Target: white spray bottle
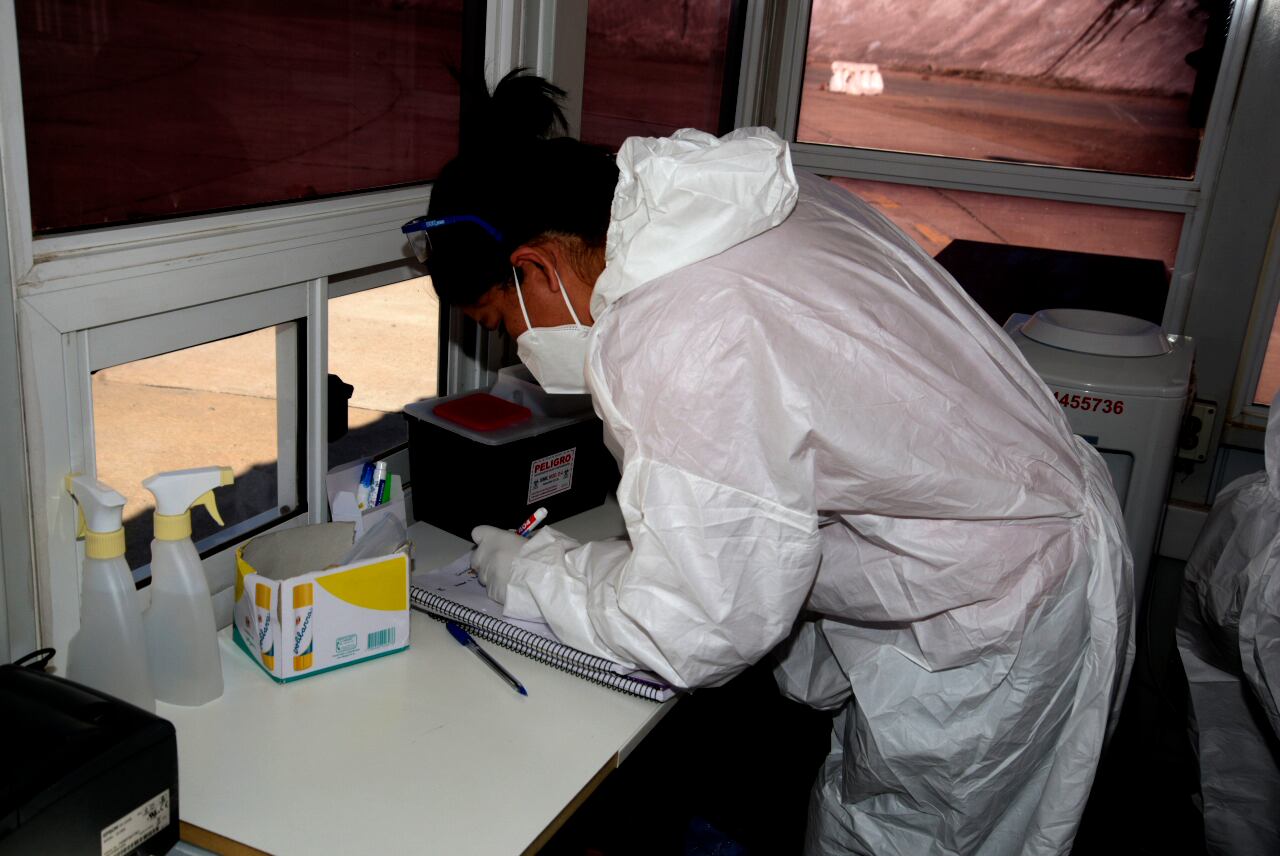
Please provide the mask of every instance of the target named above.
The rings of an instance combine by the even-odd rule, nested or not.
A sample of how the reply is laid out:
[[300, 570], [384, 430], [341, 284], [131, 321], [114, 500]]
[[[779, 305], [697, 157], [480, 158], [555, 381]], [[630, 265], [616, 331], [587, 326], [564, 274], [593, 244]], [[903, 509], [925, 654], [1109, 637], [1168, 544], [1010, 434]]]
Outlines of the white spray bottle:
[[70, 642], [68, 653], [68, 678], [102, 691], [149, 711], [155, 711], [155, 697], [148, 667], [148, 654], [143, 625], [143, 616], [132, 574], [124, 558], [125, 546], [122, 518], [125, 497], [101, 482], [85, 475], [66, 476], [65, 485], [77, 503], [78, 536], [85, 538], [85, 557], [82, 570], [79, 630]]
[[200, 557], [192, 541], [190, 510], [195, 504], [203, 505], [218, 524], [223, 525], [213, 497], [213, 489], [234, 482], [230, 467], [206, 467], [155, 474], [141, 483], [155, 496], [154, 539], [151, 544], [152, 600], [144, 620], [153, 685], [158, 699], [175, 705], [198, 706], [222, 696], [223, 682], [216, 626], [210, 592]]

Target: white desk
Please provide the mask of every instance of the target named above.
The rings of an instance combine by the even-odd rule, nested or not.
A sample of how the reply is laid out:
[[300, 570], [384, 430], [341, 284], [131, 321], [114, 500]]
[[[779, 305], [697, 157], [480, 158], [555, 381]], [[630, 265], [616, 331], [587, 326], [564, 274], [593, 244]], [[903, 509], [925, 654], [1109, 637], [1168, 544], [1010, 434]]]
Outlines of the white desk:
[[[176, 725], [179, 751], [179, 807], [184, 839], [208, 849], [244, 852], [246, 847], [277, 854], [368, 853], [517, 854], [540, 847], [578, 803], [619, 763], [674, 703], [661, 705], [605, 689], [489, 644], [486, 648], [524, 683], [530, 696], [521, 698], [447, 634], [443, 624], [414, 612], [409, 650], [283, 686], [270, 681], [231, 641], [228, 629], [221, 634], [225, 690], [222, 698], [197, 709], [158, 704], [158, 712]], [[412, 529], [417, 567], [425, 568], [460, 555], [467, 543], [417, 523]], [[557, 527], [578, 537], [601, 537], [621, 531], [615, 507], [604, 506]]]

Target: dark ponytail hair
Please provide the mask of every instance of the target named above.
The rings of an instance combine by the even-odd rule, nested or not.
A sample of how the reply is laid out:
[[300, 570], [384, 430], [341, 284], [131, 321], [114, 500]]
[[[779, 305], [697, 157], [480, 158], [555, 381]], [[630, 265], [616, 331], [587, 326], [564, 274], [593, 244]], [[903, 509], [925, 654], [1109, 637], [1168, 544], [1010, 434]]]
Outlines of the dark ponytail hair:
[[431, 218], [468, 215], [481, 218], [502, 234], [500, 242], [478, 227], [453, 227], [434, 238], [428, 268], [437, 294], [443, 303], [463, 306], [474, 305], [491, 287], [510, 281], [509, 255], [519, 246], [547, 235], [577, 236], [587, 248], [603, 248], [618, 171], [612, 153], [568, 137], [552, 135], [568, 127], [559, 104], [566, 92], [542, 78], [515, 68], [489, 93], [483, 83], [463, 83], [464, 125], [462, 152], [443, 169], [433, 186], [428, 213]]

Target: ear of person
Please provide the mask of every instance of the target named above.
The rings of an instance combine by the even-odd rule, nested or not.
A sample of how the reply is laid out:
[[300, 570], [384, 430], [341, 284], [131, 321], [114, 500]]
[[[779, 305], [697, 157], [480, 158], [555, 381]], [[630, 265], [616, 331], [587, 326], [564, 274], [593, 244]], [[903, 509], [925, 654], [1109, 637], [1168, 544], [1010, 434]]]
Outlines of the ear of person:
[[[519, 271], [521, 291], [531, 322], [538, 327], [548, 327], [576, 323], [592, 324], [589, 305], [591, 286], [582, 281], [565, 248], [553, 241], [521, 246], [511, 254], [511, 262]], [[574, 311], [572, 315], [565, 303], [572, 304]]]
[[520, 272], [521, 286], [526, 292], [536, 289], [541, 289], [558, 297], [559, 283], [556, 274], [559, 267], [559, 260], [556, 253], [547, 246], [526, 244], [518, 248], [512, 253], [511, 262]]

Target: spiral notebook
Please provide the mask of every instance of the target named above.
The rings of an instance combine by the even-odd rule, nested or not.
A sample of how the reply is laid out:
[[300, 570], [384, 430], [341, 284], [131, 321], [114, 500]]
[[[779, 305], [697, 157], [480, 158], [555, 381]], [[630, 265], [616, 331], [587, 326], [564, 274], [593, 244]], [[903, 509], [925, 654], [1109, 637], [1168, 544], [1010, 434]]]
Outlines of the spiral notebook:
[[578, 650], [559, 641], [549, 626], [542, 622], [513, 620], [503, 616], [501, 604], [491, 600], [471, 569], [467, 553], [455, 561], [436, 569], [414, 575], [410, 588], [410, 604], [440, 621], [451, 620], [465, 627], [473, 636], [496, 644], [553, 667], [616, 690], [660, 702], [672, 697], [676, 690], [651, 673], [631, 670], [610, 660]]

